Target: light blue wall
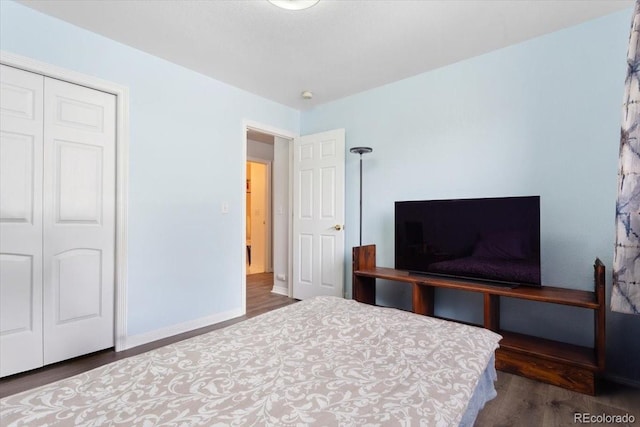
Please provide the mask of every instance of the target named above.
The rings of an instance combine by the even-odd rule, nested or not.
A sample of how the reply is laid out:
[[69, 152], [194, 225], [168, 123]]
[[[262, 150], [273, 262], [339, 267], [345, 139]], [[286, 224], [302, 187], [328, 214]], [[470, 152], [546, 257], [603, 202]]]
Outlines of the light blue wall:
[[[617, 162], [626, 55], [631, 9], [333, 102], [302, 114], [302, 135], [337, 128], [346, 128], [347, 146], [373, 146], [374, 152], [364, 156], [363, 243], [376, 243], [379, 265], [393, 266], [394, 200], [541, 195], [542, 278], [546, 285], [593, 290], [593, 261], [599, 256], [610, 271], [613, 252]], [[593, 321], [590, 311], [503, 299], [502, 310], [503, 325], [512, 329], [592, 346]], [[609, 374], [640, 381], [640, 317], [608, 313]], [[437, 313], [471, 321], [482, 322], [482, 300], [464, 293], [438, 292]], [[347, 248], [358, 244], [358, 156], [347, 153]], [[410, 288], [399, 284], [386, 284], [379, 288], [379, 303], [410, 307]]]
[[[238, 89], [9, 1], [0, 1], [0, 49], [124, 85], [130, 88], [130, 121], [129, 254], [128, 335], [136, 335], [203, 317], [240, 309], [243, 253], [241, 210], [244, 196], [242, 119], [247, 119], [298, 132], [300, 112]], [[229, 202], [230, 214], [221, 216], [222, 201]]]

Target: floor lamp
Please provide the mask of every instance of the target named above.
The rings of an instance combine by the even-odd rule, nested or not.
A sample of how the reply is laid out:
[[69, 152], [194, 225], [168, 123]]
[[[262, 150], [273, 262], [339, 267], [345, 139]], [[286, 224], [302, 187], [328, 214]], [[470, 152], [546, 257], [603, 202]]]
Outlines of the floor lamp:
[[360, 178], [359, 182], [360, 186], [359, 193], [359, 246], [362, 246], [362, 154], [370, 153], [373, 151], [371, 147], [354, 147], [350, 149], [350, 153], [356, 153], [360, 155]]

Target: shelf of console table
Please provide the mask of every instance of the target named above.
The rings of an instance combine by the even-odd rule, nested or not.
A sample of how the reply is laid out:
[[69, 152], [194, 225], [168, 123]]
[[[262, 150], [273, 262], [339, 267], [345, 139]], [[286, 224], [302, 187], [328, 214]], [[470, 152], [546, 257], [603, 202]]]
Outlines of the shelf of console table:
[[[445, 288], [480, 293], [484, 295], [484, 322], [482, 326], [504, 336], [496, 353], [496, 365], [498, 369], [591, 395], [595, 394], [596, 375], [604, 370], [605, 362], [605, 267], [598, 259], [594, 265], [595, 287], [594, 292], [546, 286], [540, 287], [519, 287], [513, 288], [489, 285], [476, 281], [412, 274], [406, 271], [375, 266], [375, 244], [353, 248], [353, 299], [370, 304], [376, 304], [375, 280], [380, 279], [407, 283], [413, 286], [413, 312], [434, 317], [435, 288]], [[500, 297], [505, 297], [578, 307], [594, 311], [594, 347], [585, 347], [503, 330], [500, 326]]]

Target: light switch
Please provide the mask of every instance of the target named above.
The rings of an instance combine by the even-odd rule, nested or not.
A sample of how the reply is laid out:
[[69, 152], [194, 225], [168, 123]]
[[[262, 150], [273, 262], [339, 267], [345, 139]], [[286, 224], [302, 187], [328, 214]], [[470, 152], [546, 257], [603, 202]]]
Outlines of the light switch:
[[221, 205], [221, 213], [224, 214], [228, 214], [229, 212], [229, 204], [227, 201], [223, 201]]

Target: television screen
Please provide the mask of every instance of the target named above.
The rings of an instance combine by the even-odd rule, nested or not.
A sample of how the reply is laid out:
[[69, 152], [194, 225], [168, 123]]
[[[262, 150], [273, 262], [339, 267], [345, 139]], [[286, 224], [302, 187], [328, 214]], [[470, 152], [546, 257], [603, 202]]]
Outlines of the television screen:
[[521, 197], [414, 201], [399, 201], [395, 203], [395, 268], [416, 273], [434, 274], [489, 281], [504, 284], [540, 285], [540, 196]]

